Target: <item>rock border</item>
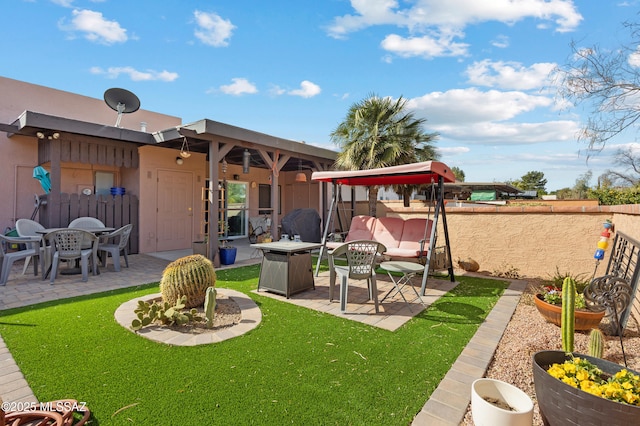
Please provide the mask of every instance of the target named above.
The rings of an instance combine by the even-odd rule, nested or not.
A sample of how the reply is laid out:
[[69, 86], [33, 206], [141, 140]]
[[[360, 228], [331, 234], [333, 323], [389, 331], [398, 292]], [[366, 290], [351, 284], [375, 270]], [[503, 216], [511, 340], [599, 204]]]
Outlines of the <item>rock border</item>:
[[151, 294], [133, 299], [124, 303], [115, 311], [114, 316], [117, 322], [126, 329], [140, 336], [156, 342], [179, 346], [192, 346], [216, 343], [242, 335], [257, 327], [262, 319], [261, 311], [255, 302], [245, 294], [234, 290], [223, 288], [216, 288], [217, 292], [234, 300], [238, 305], [241, 311], [241, 319], [238, 324], [218, 330], [207, 331], [194, 334], [181, 332], [164, 327], [154, 326], [145, 327], [135, 333], [130, 327], [132, 320], [136, 317], [134, 312], [139, 300], [147, 300], [160, 297], [160, 293]]

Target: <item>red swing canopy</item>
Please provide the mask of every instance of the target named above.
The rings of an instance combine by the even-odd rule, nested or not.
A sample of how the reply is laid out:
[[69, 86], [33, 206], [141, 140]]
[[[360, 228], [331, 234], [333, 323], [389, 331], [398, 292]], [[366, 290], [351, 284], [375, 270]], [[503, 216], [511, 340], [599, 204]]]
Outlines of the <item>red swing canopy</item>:
[[444, 182], [455, 182], [455, 176], [449, 167], [445, 163], [434, 161], [422, 162], [374, 169], [351, 171], [327, 171], [313, 172], [311, 178], [314, 181], [329, 182], [340, 185], [359, 186], [380, 186], [410, 184], [425, 184], [438, 183], [440, 177], [442, 177]]

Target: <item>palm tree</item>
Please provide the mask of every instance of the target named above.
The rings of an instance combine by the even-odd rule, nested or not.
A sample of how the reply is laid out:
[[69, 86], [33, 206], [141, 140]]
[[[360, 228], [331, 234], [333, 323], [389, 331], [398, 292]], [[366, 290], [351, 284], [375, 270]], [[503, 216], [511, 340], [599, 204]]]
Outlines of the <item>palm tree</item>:
[[[377, 168], [437, 159], [437, 153], [431, 143], [436, 139], [437, 133], [426, 133], [422, 127], [426, 120], [415, 118], [413, 113], [407, 111], [406, 105], [407, 101], [401, 97], [395, 101], [389, 97], [382, 98], [372, 93], [368, 98], [353, 104], [349, 109], [346, 117], [330, 135], [331, 139], [341, 150], [337, 157], [336, 168], [343, 170], [356, 170]], [[369, 187], [369, 214], [376, 217], [376, 207], [378, 187]], [[413, 187], [402, 187], [395, 190], [402, 193], [406, 204]]]

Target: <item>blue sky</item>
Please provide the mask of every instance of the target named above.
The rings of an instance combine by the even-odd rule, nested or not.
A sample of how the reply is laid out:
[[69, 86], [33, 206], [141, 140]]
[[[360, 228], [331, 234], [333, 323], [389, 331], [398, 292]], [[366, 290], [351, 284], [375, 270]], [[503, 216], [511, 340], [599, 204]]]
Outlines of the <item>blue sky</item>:
[[560, 108], [548, 76], [553, 67], [565, 63], [570, 53], [570, 42], [614, 48], [629, 38], [621, 22], [638, 17], [639, 1], [573, 0], [410, 0], [260, 0], [161, 1], [139, 0], [12, 0], [3, 4], [0, 75], [100, 99], [110, 87], [121, 87], [137, 93], [143, 108], [182, 117], [184, 124], [206, 118], [335, 150], [328, 135], [342, 121], [350, 105], [371, 95], [405, 97], [417, 116], [428, 119], [424, 129], [441, 134], [436, 145], [444, 163], [464, 169], [467, 181], [487, 182], [517, 179], [529, 171], [544, 171], [549, 191], [573, 185], [578, 177], [591, 170], [594, 176], [591, 183], [612, 164], [611, 154], [618, 148], [636, 144], [634, 134], [611, 141], [602, 152], [587, 159], [586, 146], [576, 140], [576, 134], [588, 115], [579, 108]]

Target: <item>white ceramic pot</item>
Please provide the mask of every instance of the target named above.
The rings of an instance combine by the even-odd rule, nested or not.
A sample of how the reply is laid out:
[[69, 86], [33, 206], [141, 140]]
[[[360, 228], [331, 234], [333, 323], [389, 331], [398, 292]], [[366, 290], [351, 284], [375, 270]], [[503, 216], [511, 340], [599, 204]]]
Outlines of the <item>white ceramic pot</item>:
[[[524, 392], [518, 388], [508, 383], [499, 380], [487, 378], [483, 378], [473, 381], [471, 389], [471, 408], [473, 421], [476, 426], [531, 426], [533, 422], [533, 403], [530, 397]], [[484, 399], [489, 398], [500, 401], [514, 410], [505, 409]]]

